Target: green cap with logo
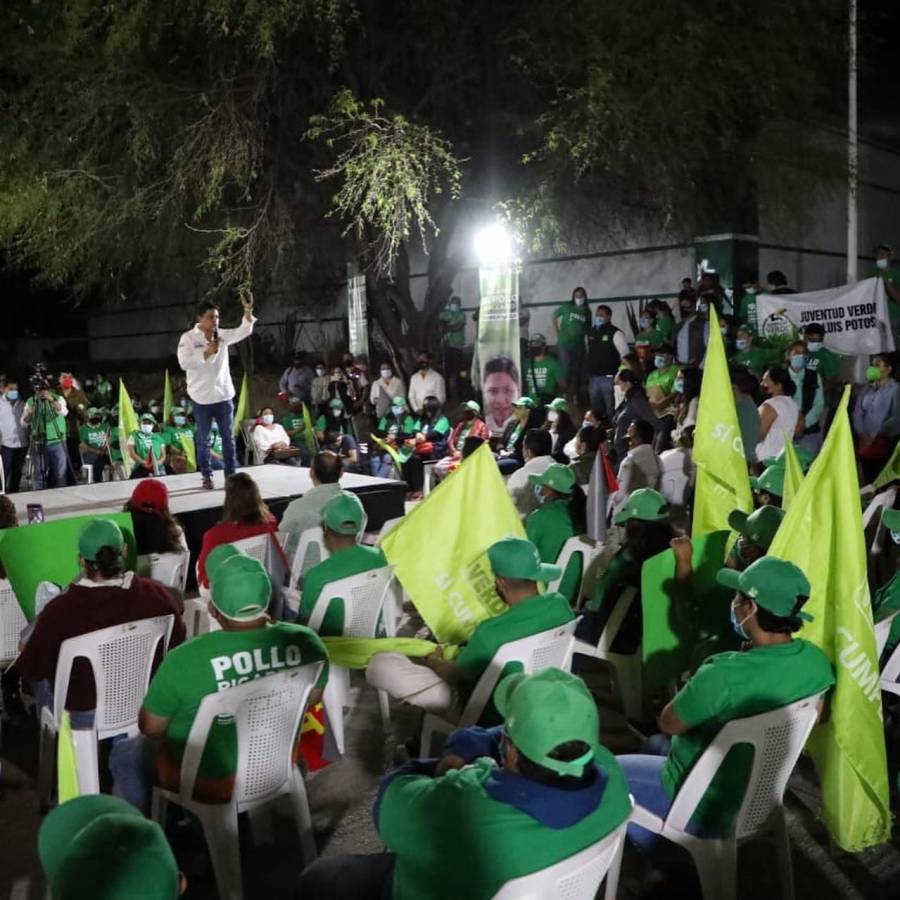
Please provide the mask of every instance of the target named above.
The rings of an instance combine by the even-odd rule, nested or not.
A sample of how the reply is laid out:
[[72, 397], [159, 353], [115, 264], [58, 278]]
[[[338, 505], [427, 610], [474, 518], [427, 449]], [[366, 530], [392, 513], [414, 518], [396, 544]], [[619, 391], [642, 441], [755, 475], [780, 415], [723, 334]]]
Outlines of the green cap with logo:
[[215, 580], [210, 580], [212, 603], [225, 617], [237, 621], [251, 621], [260, 617], [266, 613], [271, 595], [271, 582], [268, 574], [260, 561], [243, 554], [234, 555], [219, 566], [215, 574]]
[[475, 400], [470, 400], [462, 403], [462, 408], [466, 409], [475, 413], [480, 414], [481, 409], [479, 404]]
[[222, 565], [235, 556], [246, 556], [245, 552], [232, 544], [222, 544], [213, 548], [207, 556], [204, 565], [208, 582], [212, 583]]
[[750, 485], [754, 490], [771, 494], [780, 498], [783, 497], [785, 472], [784, 465], [775, 465], [767, 467], [759, 477], [750, 477]]
[[516, 407], [526, 407], [533, 410], [537, 405], [535, 400], [528, 396], [522, 396], [513, 401], [512, 405]]
[[717, 582], [752, 599], [759, 605], [776, 616], [784, 618], [794, 616], [807, 621], [813, 621], [813, 615], [795, 609], [800, 598], [809, 598], [811, 589], [809, 582], [803, 572], [793, 563], [771, 556], [763, 556], [741, 572], [723, 567], [717, 574]]
[[[816, 456], [802, 447], [794, 445], [794, 451], [803, 473], [807, 473]], [[762, 461], [762, 465], [765, 467], [779, 466], [786, 467], [786, 450], [782, 449], [776, 457], [767, 459]]]
[[536, 333], [530, 336], [529, 343], [530, 346], [546, 346], [547, 342], [546, 337], [540, 333]]
[[558, 397], [553, 399], [550, 403], [545, 405], [548, 410], [560, 412], [567, 412], [568, 408], [568, 404], [565, 398]]
[[[551, 667], [530, 675], [515, 673], [504, 678], [496, 688], [494, 702], [497, 709], [504, 717], [506, 734], [518, 750], [531, 761], [561, 775], [579, 777], [595, 757], [599, 738], [599, 716], [596, 703], [582, 680], [558, 668]], [[575, 760], [566, 761], [552, 758], [551, 753], [560, 745], [572, 741], [582, 742], [589, 748]]]
[[135, 807], [120, 798], [101, 794], [77, 797], [55, 808], [45, 819], [38, 836], [38, 853], [53, 900], [112, 900], [124, 897], [136, 900], [174, 900], [179, 896], [180, 878], [175, 858], [160, 826], [144, 817]]
[[83, 526], [78, 536], [78, 552], [83, 559], [89, 562], [95, 562], [99, 551], [104, 547], [110, 547], [119, 552], [123, 550], [125, 543], [123, 533], [117, 524], [111, 520], [98, 518], [90, 521]]
[[575, 474], [571, 468], [554, 462], [543, 473], [529, 475], [528, 480], [531, 485], [540, 486], [547, 486], [561, 494], [570, 494], [575, 484]]
[[149, 422], [155, 424], [157, 419], [150, 413], [145, 413], [140, 416], [140, 422]]
[[542, 563], [538, 549], [532, 542], [521, 538], [508, 537], [494, 543], [488, 550], [488, 557], [492, 572], [495, 576], [503, 578], [514, 578], [529, 581], [548, 583], [560, 577], [562, 570], [558, 566]]
[[670, 508], [667, 500], [660, 492], [649, 488], [642, 488], [632, 492], [625, 505], [614, 517], [614, 524], [623, 524], [632, 519], [650, 522], [668, 520], [670, 513]]
[[885, 509], [882, 514], [882, 525], [893, 533], [900, 533], [900, 509]]
[[392, 401], [392, 406], [405, 406], [406, 402], [405, 398], [401, 396], [395, 396]]
[[341, 492], [329, 500], [322, 508], [321, 519], [322, 523], [335, 533], [346, 535], [357, 535], [361, 530], [365, 516], [364, 509], [360, 501], [354, 494], [347, 492]]
[[741, 510], [735, 510], [729, 515], [728, 520], [730, 527], [764, 550], [768, 550], [786, 513], [782, 509], [772, 506], [762, 506], [749, 515]]

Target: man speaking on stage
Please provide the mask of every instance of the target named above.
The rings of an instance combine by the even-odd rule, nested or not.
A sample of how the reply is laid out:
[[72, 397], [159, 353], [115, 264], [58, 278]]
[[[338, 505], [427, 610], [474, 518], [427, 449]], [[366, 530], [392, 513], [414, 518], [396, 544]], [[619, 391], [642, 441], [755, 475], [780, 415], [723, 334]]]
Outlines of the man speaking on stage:
[[241, 297], [244, 315], [239, 327], [232, 329], [219, 329], [219, 307], [211, 302], [203, 302], [197, 309], [195, 326], [180, 337], [177, 354], [179, 364], [186, 374], [187, 393], [193, 405], [193, 414], [197, 428], [197, 465], [202, 475], [204, 488], [213, 489], [210, 453], [210, 429], [213, 419], [217, 422], [222, 441], [225, 477], [235, 473], [236, 463], [233, 429], [233, 398], [235, 393], [229, 366], [229, 346], [240, 342], [251, 334], [256, 319], [253, 315], [253, 296]]

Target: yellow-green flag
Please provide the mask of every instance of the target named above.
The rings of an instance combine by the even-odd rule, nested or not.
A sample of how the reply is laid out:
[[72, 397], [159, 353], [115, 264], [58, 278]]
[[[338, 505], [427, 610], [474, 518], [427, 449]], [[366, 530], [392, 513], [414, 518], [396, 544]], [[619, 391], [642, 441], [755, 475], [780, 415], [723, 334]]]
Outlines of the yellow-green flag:
[[697, 468], [692, 534], [696, 535], [730, 529], [727, 518], [734, 509], [752, 513], [753, 503], [748, 471], [724, 346], [715, 309], [710, 306], [709, 336], [694, 437], [693, 460]]
[[803, 471], [791, 439], [785, 439], [785, 473], [782, 502], [782, 508], [786, 511], [797, 492], [803, 479]]
[[[399, 653], [411, 658], [420, 658], [428, 655], [438, 649], [438, 645], [430, 641], [413, 638], [394, 637], [390, 638], [323, 637], [322, 640], [327, 650], [330, 664], [355, 669], [365, 669], [371, 659], [376, 653], [387, 652]], [[443, 649], [444, 659], [454, 659], [459, 649], [452, 645], [445, 645]]]
[[311, 457], [317, 452], [316, 438], [313, 424], [310, 412], [307, 405], [303, 402], [302, 407], [302, 412], [304, 423], [304, 429], [303, 436], [307, 446], [308, 451]]
[[400, 473], [402, 466], [400, 458], [396, 449], [391, 447], [379, 438], [374, 433], [370, 434], [370, 438], [377, 446], [390, 455], [395, 466], [397, 473]]
[[240, 427], [243, 420], [249, 417], [250, 413], [250, 401], [248, 379], [246, 370], [243, 375], [239, 398], [236, 410], [234, 416], [233, 433], [236, 437], [240, 432]]
[[119, 380], [119, 396], [118, 409], [119, 413], [118, 426], [118, 439], [124, 467], [129, 477], [135, 464], [127, 452], [126, 446], [128, 437], [139, 429], [139, 423], [130, 398], [123, 380]]
[[60, 805], [79, 796], [80, 792], [77, 771], [77, 760], [72, 733], [70, 714], [64, 710], [58, 735], [57, 762], [58, 803]]
[[173, 396], [170, 378], [168, 370], [166, 368], [165, 373], [163, 397], [163, 425], [168, 424], [172, 406], [174, 405]]
[[898, 443], [892, 455], [883, 469], [876, 478], [872, 485], [876, 492], [893, 481], [900, 480], [900, 443]]
[[846, 851], [856, 852], [889, 840], [892, 833], [879, 669], [867, 577], [867, 562], [854, 449], [848, 412], [850, 386], [844, 392], [822, 451], [803, 480], [769, 550], [769, 554], [793, 562], [803, 570], [811, 585], [811, 597], [803, 609], [815, 617], [801, 629], [800, 636], [820, 647], [834, 664], [836, 679], [828, 721], [816, 727], [807, 747], [814, 761], [822, 787], [824, 821], [833, 840]]
[[195, 443], [193, 437], [188, 435], [181, 436], [181, 444], [186, 462], [186, 472], [193, 473], [197, 471], [196, 450]]
[[486, 552], [493, 543], [507, 536], [525, 537], [524, 530], [489, 447], [485, 444], [467, 459], [389, 532], [381, 546], [389, 562], [397, 566], [397, 576], [424, 620], [441, 643], [464, 644], [478, 622], [504, 611], [505, 606], [495, 592]]

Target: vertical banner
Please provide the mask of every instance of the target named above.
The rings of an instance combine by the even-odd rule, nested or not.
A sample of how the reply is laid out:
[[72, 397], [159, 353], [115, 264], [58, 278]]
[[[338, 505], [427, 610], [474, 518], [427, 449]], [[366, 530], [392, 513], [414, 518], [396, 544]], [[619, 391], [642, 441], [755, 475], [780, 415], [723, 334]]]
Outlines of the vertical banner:
[[[349, 351], [357, 361], [361, 361], [368, 367], [367, 301], [366, 296], [365, 275], [348, 271], [348, 317]], [[350, 264], [348, 270], [356, 268]]]
[[174, 404], [172, 387], [168, 369], [166, 369], [165, 374], [163, 396], [163, 403], [162, 426], [165, 427], [169, 420], [172, 408]]
[[513, 403], [521, 394], [521, 377], [519, 331], [519, 266], [499, 266], [479, 269], [480, 302], [476, 348], [485, 422], [493, 435], [499, 435], [514, 416]]

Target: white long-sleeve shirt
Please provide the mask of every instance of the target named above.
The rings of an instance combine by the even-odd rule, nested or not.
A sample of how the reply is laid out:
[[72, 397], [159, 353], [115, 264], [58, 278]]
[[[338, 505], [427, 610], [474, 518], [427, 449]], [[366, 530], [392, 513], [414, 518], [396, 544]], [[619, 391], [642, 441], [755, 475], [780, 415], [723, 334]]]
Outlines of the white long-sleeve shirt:
[[280, 442], [289, 447], [291, 442], [289, 436], [282, 425], [274, 422], [270, 428], [263, 425], [257, 425], [252, 432], [252, 437], [254, 444], [258, 450], [263, 456], [267, 455], [273, 445]]
[[0, 445], [10, 448], [22, 448], [28, 445], [26, 428], [20, 423], [25, 408], [24, 403], [20, 400], [12, 402], [7, 399], [5, 395], [0, 395]]
[[425, 398], [429, 396], [435, 396], [443, 405], [446, 399], [445, 381], [442, 375], [434, 369], [428, 369], [423, 372], [418, 371], [411, 376], [409, 385], [408, 402], [411, 409], [417, 414], [421, 413]]
[[204, 333], [196, 326], [182, 335], [179, 341], [177, 355], [179, 364], [187, 376], [187, 394], [194, 403], [211, 404], [234, 398], [235, 391], [230, 372], [228, 348], [249, 336], [256, 321], [254, 316], [249, 320], [245, 317], [236, 329], [218, 329], [220, 345], [218, 352], [208, 358], [203, 358], [209, 342]]

